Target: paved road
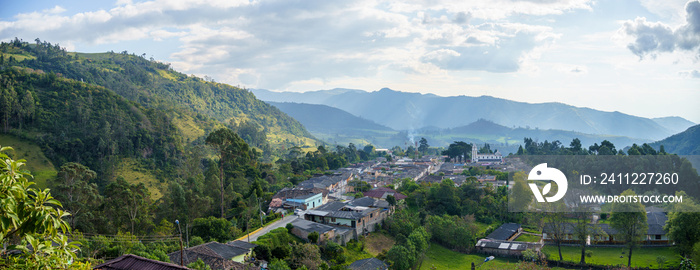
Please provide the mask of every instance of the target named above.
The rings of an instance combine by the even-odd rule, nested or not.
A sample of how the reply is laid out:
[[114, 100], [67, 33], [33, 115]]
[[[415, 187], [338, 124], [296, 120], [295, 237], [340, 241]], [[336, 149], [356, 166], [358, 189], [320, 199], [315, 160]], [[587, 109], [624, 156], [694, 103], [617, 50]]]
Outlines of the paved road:
[[[273, 223], [268, 225], [262, 229], [250, 235], [250, 242], [255, 241], [261, 236], [277, 228], [284, 227], [289, 223], [300, 217], [293, 214], [289, 215], [284, 217], [284, 218], [277, 221]], [[239, 240], [245, 241], [248, 242], [248, 238], [247, 236]]]

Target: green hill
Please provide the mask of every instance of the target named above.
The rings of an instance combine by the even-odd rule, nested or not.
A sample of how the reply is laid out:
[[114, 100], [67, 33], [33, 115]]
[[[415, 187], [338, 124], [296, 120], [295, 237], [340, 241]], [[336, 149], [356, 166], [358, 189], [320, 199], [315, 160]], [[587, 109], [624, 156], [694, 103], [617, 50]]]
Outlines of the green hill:
[[681, 155], [700, 155], [700, 125], [695, 125], [680, 133], [671, 136], [665, 139], [649, 144], [653, 147], [658, 150], [661, 145], [663, 145], [666, 152]]
[[247, 90], [186, 75], [172, 70], [168, 65], [126, 53], [111, 53], [87, 54], [67, 52], [60, 47], [45, 43], [30, 44], [25, 42], [0, 43], [0, 134], [0, 144], [27, 149], [33, 144], [29, 157], [36, 163], [43, 159], [30, 156], [43, 153], [48, 162], [39, 172], [44, 181], [55, 176], [56, 169], [66, 162], [79, 162], [96, 171], [100, 187], [120, 176], [132, 183], [144, 182], [156, 198], [160, 195], [166, 179], [176, 178], [178, 168], [182, 163], [189, 148], [203, 145], [205, 137], [210, 131], [222, 126], [239, 127], [242, 138], [257, 138], [253, 145], [267, 157], [280, 153], [289, 146], [315, 146], [318, 142], [301, 124], [278, 109], [257, 99]]
[[173, 70], [169, 65], [125, 52], [117, 53], [112, 52], [102, 53], [71, 53], [45, 42], [34, 44], [11, 42], [5, 44], [0, 52], [26, 57], [23, 61], [16, 61], [12, 65], [21, 66], [48, 73], [55, 73], [62, 77], [104, 87], [127, 99], [145, 107], [174, 112], [170, 117], [175, 118], [186, 115], [179, 123], [194, 119], [197, 127], [177, 127], [183, 129], [196, 129], [211, 130], [216, 122], [225, 124], [240, 123], [246, 121], [252, 122], [267, 133], [273, 146], [314, 145], [318, 142], [299, 122], [272, 106], [259, 100], [248, 90], [184, 74]]
[[39, 187], [46, 188], [46, 181], [55, 177], [57, 173], [56, 169], [52, 162], [46, 157], [39, 146], [30, 141], [21, 139], [15, 136], [7, 134], [0, 134], [0, 146], [11, 146], [15, 150], [8, 153], [14, 160], [23, 159], [27, 160], [27, 164], [24, 168], [30, 171], [34, 177], [34, 181]]

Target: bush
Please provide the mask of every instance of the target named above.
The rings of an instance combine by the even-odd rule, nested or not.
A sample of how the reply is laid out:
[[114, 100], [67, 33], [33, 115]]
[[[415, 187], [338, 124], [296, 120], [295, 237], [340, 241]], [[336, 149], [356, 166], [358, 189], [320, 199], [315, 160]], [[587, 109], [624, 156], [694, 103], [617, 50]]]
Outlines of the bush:
[[200, 237], [198, 236], [194, 236], [190, 239], [189, 244], [190, 247], [194, 246], [197, 246], [203, 244], [204, 244], [204, 240]]

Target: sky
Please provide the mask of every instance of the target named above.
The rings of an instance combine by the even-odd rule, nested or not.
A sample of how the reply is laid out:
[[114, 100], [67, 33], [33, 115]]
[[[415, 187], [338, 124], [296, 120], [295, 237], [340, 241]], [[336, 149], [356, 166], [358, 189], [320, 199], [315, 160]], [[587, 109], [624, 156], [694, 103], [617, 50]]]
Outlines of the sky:
[[229, 0], [79, 1], [45, 0], [3, 1], [0, 10], [0, 40], [8, 41], [16, 37], [32, 43], [36, 38], [79, 52], [126, 51], [169, 63], [178, 71], [241, 87], [300, 92], [338, 88], [347, 88], [374, 91], [387, 87], [398, 91], [431, 93], [442, 96], [490, 96], [531, 103], [555, 102], [646, 117], [679, 116], [700, 124], [700, 0], [522, 0], [466, 1], [416, 0], [394, 1], [369, 0], [349, 1], [308, 0], [250, 1]]

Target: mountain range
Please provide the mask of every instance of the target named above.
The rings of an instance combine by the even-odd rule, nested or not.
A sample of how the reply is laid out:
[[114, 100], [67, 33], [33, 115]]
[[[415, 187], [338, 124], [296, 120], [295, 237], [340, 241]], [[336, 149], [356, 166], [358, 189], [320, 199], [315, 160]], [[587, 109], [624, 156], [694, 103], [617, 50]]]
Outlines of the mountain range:
[[583, 145], [590, 145], [606, 140], [622, 147], [636, 143], [640, 144], [651, 142], [651, 140], [631, 138], [623, 136], [588, 134], [578, 132], [549, 129], [527, 128], [513, 128], [500, 125], [488, 120], [480, 119], [467, 125], [451, 128], [426, 127], [409, 131], [398, 131], [363, 118], [358, 117], [339, 109], [324, 105], [286, 102], [268, 102], [299, 121], [316, 137], [328, 143], [344, 145], [350, 143], [358, 145], [372, 144], [380, 148], [389, 148], [395, 146], [400, 146], [404, 147], [417, 141], [422, 137], [426, 138], [432, 146], [445, 146], [455, 141], [464, 141], [480, 144], [488, 143], [505, 153], [515, 152], [525, 137], [531, 138], [536, 141], [559, 141], [566, 146], [575, 138], [579, 138]]
[[467, 96], [459, 96], [443, 97], [431, 94], [407, 93], [384, 88], [378, 91], [372, 92], [349, 89], [339, 89], [315, 91], [301, 93], [291, 92], [276, 92], [259, 89], [250, 90], [261, 100], [276, 102], [294, 102], [326, 105], [340, 109], [357, 116], [397, 130], [413, 131], [425, 127], [431, 127], [443, 129], [454, 128], [470, 124], [480, 119], [485, 119], [506, 127], [514, 128], [563, 130], [595, 135], [620, 136], [644, 140], [659, 140], [684, 130], [695, 124], [681, 117], [645, 118], [617, 112], [607, 112], [586, 108], [572, 106], [560, 103], [527, 103], [486, 96], [473, 97]]

